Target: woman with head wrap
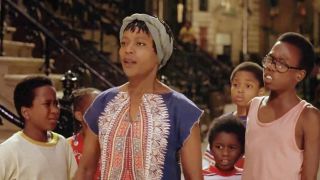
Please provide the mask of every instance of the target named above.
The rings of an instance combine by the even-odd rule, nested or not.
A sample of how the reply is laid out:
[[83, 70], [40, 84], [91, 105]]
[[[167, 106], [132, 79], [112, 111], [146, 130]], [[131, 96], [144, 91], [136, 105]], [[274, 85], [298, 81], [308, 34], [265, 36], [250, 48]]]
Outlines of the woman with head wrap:
[[89, 127], [88, 133], [85, 143], [84, 153], [75, 179], [91, 179], [100, 155], [101, 159], [101, 180], [110, 179], [114, 180], [121, 179], [180, 179], [180, 158], [185, 179], [201, 179], [201, 159], [199, 121], [202, 111], [192, 102], [183, 95], [166, 86], [157, 79], [157, 71], [164, 66], [171, 56], [173, 48], [173, 39], [172, 34], [168, 26], [157, 18], [144, 14], [134, 14], [123, 19], [123, 24], [120, 30], [120, 45], [119, 54], [123, 69], [128, 78], [128, 82], [120, 86], [109, 89], [100, 94], [88, 110], [84, 117]]

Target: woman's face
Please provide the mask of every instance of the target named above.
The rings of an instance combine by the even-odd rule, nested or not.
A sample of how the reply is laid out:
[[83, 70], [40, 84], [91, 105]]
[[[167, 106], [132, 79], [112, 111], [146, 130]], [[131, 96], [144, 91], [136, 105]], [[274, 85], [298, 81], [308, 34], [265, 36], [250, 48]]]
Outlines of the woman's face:
[[158, 69], [159, 61], [155, 50], [153, 44], [153, 40], [150, 34], [148, 34], [136, 28], [133, 32], [129, 30], [123, 32], [123, 36], [120, 42], [120, 46], [119, 53], [121, 63], [124, 71], [129, 78], [143, 78], [150, 75], [156, 75]]

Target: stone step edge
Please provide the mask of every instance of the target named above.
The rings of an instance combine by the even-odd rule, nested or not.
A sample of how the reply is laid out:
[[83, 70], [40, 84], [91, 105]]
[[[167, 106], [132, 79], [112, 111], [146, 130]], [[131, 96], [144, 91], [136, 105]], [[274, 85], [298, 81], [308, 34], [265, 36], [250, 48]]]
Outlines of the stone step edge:
[[17, 41], [7, 40], [3, 40], [4, 46], [13, 45], [18, 46], [22, 46], [30, 48], [34, 48], [36, 46], [34, 45], [36, 44], [32, 43]]
[[10, 32], [11, 33], [16, 32], [16, 27], [10, 26], [5, 26], [4, 28], [5, 32]]
[[[43, 58], [27, 57], [23, 57], [7, 56], [0, 56], [0, 63], [3, 62], [15, 62], [13, 63], [20, 62], [35, 62], [44, 63], [44, 59]], [[52, 59], [50, 59], [50, 61], [55, 61]]]
[[[32, 63], [30, 62], [35, 63], [40, 63], [40, 64], [45, 62], [44, 59], [44, 58], [27, 57], [23, 57], [7, 56], [0, 56], [0, 64], [3, 63], [23, 63], [25, 62]], [[54, 59], [50, 59], [50, 64], [54, 64], [55, 60]]]
[[[17, 81], [19, 81], [28, 76], [37, 75], [45, 75], [43, 74], [36, 73], [32, 74], [6, 74], [4, 75], [4, 79], [7, 85], [16, 85]], [[55, 86], [58, 90], [62, 89], [62, 84], [61, 80], [64, 75], [62, 74], [50, 74], [49, 77], [53, 82]]]

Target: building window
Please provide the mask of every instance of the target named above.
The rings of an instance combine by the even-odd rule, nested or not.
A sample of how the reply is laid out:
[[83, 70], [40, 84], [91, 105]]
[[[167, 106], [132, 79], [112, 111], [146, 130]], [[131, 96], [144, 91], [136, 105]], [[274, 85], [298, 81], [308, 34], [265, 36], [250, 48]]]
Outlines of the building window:
[[202, 11], [208, 11], [208, 0], [200, 0], [199, 3], [199, 10]]

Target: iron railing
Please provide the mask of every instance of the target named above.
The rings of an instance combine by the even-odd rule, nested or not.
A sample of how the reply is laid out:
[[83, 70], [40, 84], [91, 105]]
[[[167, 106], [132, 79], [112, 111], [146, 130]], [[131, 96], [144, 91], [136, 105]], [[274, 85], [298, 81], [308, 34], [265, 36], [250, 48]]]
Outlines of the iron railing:
[[22, 16], [39, 31], [43, 34], [45, 38], [44, 49], [44, 57], [45, 61], [44, 64], [45, 68], [45, 73], [48, 75], [50, 72], [50, 55], [48, 50], [50, 45], [53, 44], [57, 46], [61, 49], [67, 54], [73, 58], [80, 64], [84, 67], [92, 74], [99, 79], [100, 82], [104, 84], [108, 87], [112, 87], [114, 86], [111, 82], [106, 79], [99, 73], [94, 69], [87, 63], [63, 44], [58, 40], [56, 38], [49, 30], [39, 23], [33, 18], [27, 14], [22, 10], [13, 2], [10, 0], [1, 0], [0, 9], [1, 9], [0, 24], [0, 55], [3, 55], [3, 49], [4, 27], [4, 21], [6, 14], [6, 6], [13, 10], [17, 13]]

